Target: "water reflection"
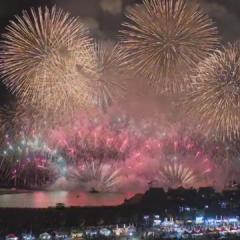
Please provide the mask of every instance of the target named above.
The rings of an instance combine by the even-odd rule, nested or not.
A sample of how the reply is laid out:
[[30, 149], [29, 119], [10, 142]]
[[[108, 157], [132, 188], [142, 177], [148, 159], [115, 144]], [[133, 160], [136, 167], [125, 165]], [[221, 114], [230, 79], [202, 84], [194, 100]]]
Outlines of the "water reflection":
[[57, 203], [63, 203], [67, 206], [82, 206], [80, 207], [89, 206], [114, 206], [122, 204], [125, 201], [123, 200], [129, 198], [134, 195], [131, 193], [122, 194], [114, 193], [106, 193], [96, 194], [81, 192], [72, 192], [62, 191], [48, 192], [40, 191], [42, 192], [20, 193], [6, 194], [0, 195], [0, 207], [11, 208], [42, 208], [55, 207]]

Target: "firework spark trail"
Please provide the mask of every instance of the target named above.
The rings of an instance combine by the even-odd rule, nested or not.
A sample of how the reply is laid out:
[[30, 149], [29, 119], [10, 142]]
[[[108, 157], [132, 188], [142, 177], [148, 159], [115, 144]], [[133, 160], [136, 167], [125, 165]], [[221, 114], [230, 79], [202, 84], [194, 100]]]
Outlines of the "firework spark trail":
[[126, 15], [130, 22], [123, 23], [122, 38], [122, 43], [126, 53], [126, 66], [130, 65], [131, 69], [136, 72], [146, 76], [157, 91], [164, 92], [177, 92], [188, 86], [188, 79], [186, 76], [190, 73], [197, 63], [205, 58], [215, 49], [218, 44], [218, 36], [216, 28], [213, 23], [200, 7], [195, 1], [181, 0], [176, 1], [172, 0], [144, 0], [142, 5], [137, 5], [129, 10]]
[[66, 13], [54, 7], [52, 9], [44, 8], [32, 9], [28, 12], [23, 10], [22, 16], [16, 16], [16, 21], [11, 21], [7, 28], [7, 32], [3, 35], [3, 39], [1, 43], [2, 50], [0, 55], [1, 59], [0, 68], [4, 76], [4, 83], [12, 92], [19, 97], [24, 104], [31, 105], [47, 114], [50, 112], [52, 115], [59, 111], [61, 114], [72, 110], [71, 108], [77, 107], [78, 108], [85, 104], [86, 99], [84, 99], [86, 88], [81, 77], [76, 77], [76, 68], [78, 64], [84, 69], [91, 69], [95, 59], [93, 59], [93, 44], [84, 25], [76, 18], [70, 17], [70, 14]]
[[239, 123], [240, 113], [240, 49], [240, 45], [238, 42], [230, 45], [215, 53], [211, 57], [200, 63], [198, 68], [192, 80], [191, 88], [189, 90], [186, 95], [185, 101], [183, 102], [186, 107], [187, 115], [191, 118], [195, 119], [195, 121], [199, 126], [200, 131], [210, 136], [224, 141], [237, 139], [240, 135], [240, 125]]
[[6, 158], [3, 156], [1, 156], [0, 165], [0, 183], [2, 183], [2, 184], [7, 186], [7, 184], [9, 184], [11, 180], [12, 176], [12, 172], [14, 167], [14, 161], [13, 163], [12, 159]]

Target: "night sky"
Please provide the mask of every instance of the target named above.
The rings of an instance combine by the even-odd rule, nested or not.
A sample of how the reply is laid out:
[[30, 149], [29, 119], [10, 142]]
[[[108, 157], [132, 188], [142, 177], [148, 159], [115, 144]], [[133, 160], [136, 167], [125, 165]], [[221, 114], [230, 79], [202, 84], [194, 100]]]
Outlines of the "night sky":
[[[118, 32], [120, 25], [124, 18], [123, 15], [124, 10], [131, 4], [141, 1], [135, 0], [2, 0], [0, 4], [0, 25], [1, 33], [3, 33], [5, 27], [10, 19], [12, 19], [15, 14], [20, 14], [23, 9], [28, 9], [31, 7], [43, 6], [47, 5], [49, 6], [56, 5], [70, 12], [75, 16], [80, 16], [83, 20], [91, 29], [93, 36], [103, 39], [117, 38]], [[217, 24], [220, 33], [223, 37], [222, 41], [225, 42], [240, 39], [240, 0], [200, 0], [201, 3]], [[13, 98], [4, 87], [1, 83], [0, 88], [0, 105], [4, 104]]]

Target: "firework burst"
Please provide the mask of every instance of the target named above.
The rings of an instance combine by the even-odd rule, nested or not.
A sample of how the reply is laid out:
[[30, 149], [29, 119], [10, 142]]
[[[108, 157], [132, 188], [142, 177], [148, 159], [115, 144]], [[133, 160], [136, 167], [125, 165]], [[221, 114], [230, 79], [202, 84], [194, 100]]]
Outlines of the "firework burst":
[[213, 23], [200, 7], [195, 1], [181, 0], [176, 1], [172, 0], [144, 0], [142, 5], [137, 5], [129, 10], [126, 16], [130, 21], [123, 24], [124, 28], [122, 31], [122, 43], [126, 53], [126, 64], [131, 66], [132, 70], [138, 73], [143, 74], [149, 79], [154, 88], [161, 92], [169, 91], [172, 92], [178, 92], [188, 84], [188, 80], [187, 76], [199, 61], [204, 59], [218, 44], [217, 30]]
[[240, 116], [240, 45], [239, 43], [230, 44], [212, 55], [211, 57], [200, 63], [195, 75], [192, 79], [192, 83], [191, 87], [186, 95], [186, 101], [184, 101], [184, 105], [186, 106], [187, 112], [190, 117], [194, 116], [195, 121], [199, 125], [199, 129], [211, 137], [213, 136], [218, 139], [223, 140], [233, 140], [239, 137], [240, 133], [240, 124], [239, 122]]
[[178, 163], [174, 163], [172, 164], [168, 164], [162, 168], [159, 172], [159, 176], [163, 179], [164, 185], [166, 185], [169, 187], [175, 188], [182, 187], [190, 187], [194, 185], [197, 180], [197, 177], [191, 168], [188, 168], [188, 167]]
[[162, 153], [159, 164], [159, 170], [157, 174], [157, 181], [159, 181], [161, 185], [174, 188], [183, 187], [195, 187], [200, 186], [207, 183], [207, 175], [211, 174], [214, 166], [209, 157], [203, 143], [190, 138], [190, 137], [178, 135], [177, 137], [172, 138], [168, 138], [162, 142], [162, 148], [161, 153]]
[[0, 68], [4, 76], [4, 83], [13, 93], [19, 97], [22, 103], [33, 106], [45, 113], [51, 113], [51, 115], [57, 112], [64, 113], [73, 108], [81, 106], [85, 100], [82, 96], [85, 95], [85, 89], [82, 78], [75, 76], [75, 69], [78, 64], [84, 69], [90, 69], [90, 65], [94, 64], [91, 44], [91, 40], [85, 27], [77, 18], [73, 18], [67, 13], [53, 7], [52, 9], [44, 8], [40, 8], [36, 10], [32, 9], [28, 12], [23, 10], [22, 16], [16, 16], [16, 21], [11, 21], [6, 29], [7, 31], [3, 36], [3, 40], [1, 44], [1, 61]]
[[141, 137], [136, 137], [133, 132], [131, 137], [129, 126], [127, 126], [123, 123], [118, 121], [110, 120], [104, 117], [89, 119], [89, 116], [81, 115], [73, 124], [58, 128], [50, 132], [48, 139], [48, 141], [54, 149], [59, 149], [59, 152], [62, 152], [68, 162], [78, 164], [78, 162], [87, 161], [96, 161], [96, 160], [104, 162], [115, 161], [123, 161], [133, 153], [134, 149], [141, 145]]
[[121, 70], [121, 60], [123, 57], [123, 53], [120, 49], [119, 45], [108, 42], [98, 42], [95, 47], [99, 66], [99, 78], [97, 82], [99, 86], [95, 86], [93, 89], [97, 92], [93, 98], [96, 103], [103, 109], [122, 99], [124, 99], [126, 92], [126, 78], [125, 74]]
[[123, 53], [120, 49], [119, 45], [111, 42], [98, 41], [94, 46], [94, 50], [92, 53], [93, 58], [96, 59], [96, 65], [93, 64], [91, 69], [85, 70], [78, 64], [76, 70], [76, 76], [84, 76], [86, 79], [85, 84], [86, 88], [85, 97], [91, 105], [99, 107], [104, 111], [115, 103], [122, 99], [124, 99], [126, 91], [126, 77], [121, 68], [121, 60], [123, 57]]
[[89, 161], [91, 162], [86, 161], [86, 162], [79, 166], [77, 170], [72, 169], [72, 171], [70, 171], [70, 178], [71, 178], [76, 182], [78, 182], [81, 187], [88, 191], [101, 192], [107, 192], [111, 191], [116, 190], [117, 185], [120, 183], [120, 170], [116, 168], [114, 168], [114, 166], [110, 164], [102, 163], [99, 161]]
[[2, 180], [5, 181], [14, 186], [25, 187], [40, 187], [46, 185], [54, 180], [57, 174], [56, 169], [54, 166], [54, 159], [56, 154], [52, 151], [42, 139], [40, 135], [26, 136], [21, 132], [13, 140], [12, 137], [8, 135], [5, 136], [5, 143], [1, 151], [0, 158], [1, 156], [1, 166], [0, 171], [6, 178]]

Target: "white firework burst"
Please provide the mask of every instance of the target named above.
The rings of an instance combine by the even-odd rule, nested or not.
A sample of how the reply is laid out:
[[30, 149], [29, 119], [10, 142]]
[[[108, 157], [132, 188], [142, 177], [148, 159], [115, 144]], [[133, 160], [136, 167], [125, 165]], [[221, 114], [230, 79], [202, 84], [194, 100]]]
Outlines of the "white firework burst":
[[120, 169], [116, 169], [115, 167], [110, 164], [105, 163], [101, 163], [98, 161], [89, 161], [91, 162], [86, 162], [77, 169], [72, 169], [72, 170], [70, 174], [70, 178], [74, 180], [75, 182], [79, 183], [80, 187], [88, 191], [103, 192], [110, 192], [115, 190], [120, 181]]
[[171, 164], [167, 164], [159, 170], [158, 175], [159, 180], [164, 183], [167, 187], [175, 188], [182, 187], [190, 187], [194, 186], [196, 181], [198, 180], [198, 176], [197, 175], [191, 168], [187, 167], [180, 163], [175, 163]]

